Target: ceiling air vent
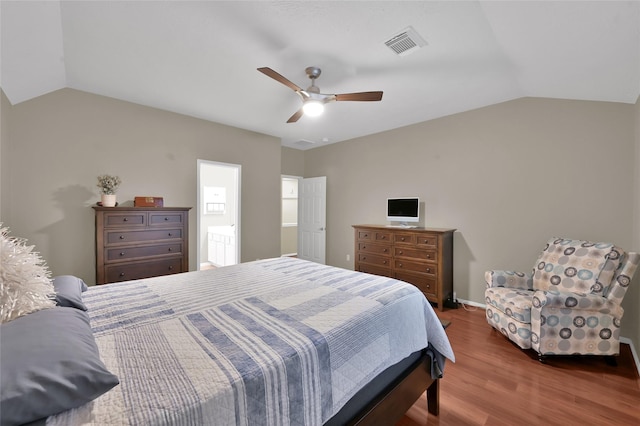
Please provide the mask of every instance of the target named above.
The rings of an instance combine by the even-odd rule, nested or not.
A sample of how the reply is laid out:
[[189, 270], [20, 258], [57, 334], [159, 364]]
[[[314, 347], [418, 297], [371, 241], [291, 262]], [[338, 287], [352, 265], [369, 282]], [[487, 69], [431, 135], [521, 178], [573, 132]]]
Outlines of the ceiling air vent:
[[411, 27], [408, 27], [392, 37], [389, 40], [385, 41], [385, 45], [395, 52], [398, 56], [404, 56], [409, 54], [427, 44], [425, 40]]
[[296, 142], [293, 144], [299, 147], [309, 147], [316, 144], [314, 142], [309, 140], [302, 139]]

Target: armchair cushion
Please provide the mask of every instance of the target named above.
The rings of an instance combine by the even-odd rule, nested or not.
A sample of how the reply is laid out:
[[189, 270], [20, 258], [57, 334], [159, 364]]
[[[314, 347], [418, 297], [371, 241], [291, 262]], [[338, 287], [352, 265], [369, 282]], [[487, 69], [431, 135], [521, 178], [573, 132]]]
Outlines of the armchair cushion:
[[619, 248], [610, 243], [596, 243], [588, 241], [559, 238], [551, 238], [541, 253], [534, 267], [533, 282], [533, 288], [537, 290], [548, 290], [552, 289], [586, 294], [590, 293], [603, 295], [611, 283], [614, 274], [620, 265], [623, 251]]
[[503, 287], [488, 288], [485, 293], [485, 299], [487, 306], [492, 306], [502, 312], [507, 316], [515, 319], [520, 322], [527, 324], [531, 322], [532, 291], [507, 288]]
[[485, 272], [485, 280], [488, 288], [495, 287], [505, 287], [515, 289], [531, 290], [533, 287], [532, 275], [523, 272], [496, 270], [490, 270]]

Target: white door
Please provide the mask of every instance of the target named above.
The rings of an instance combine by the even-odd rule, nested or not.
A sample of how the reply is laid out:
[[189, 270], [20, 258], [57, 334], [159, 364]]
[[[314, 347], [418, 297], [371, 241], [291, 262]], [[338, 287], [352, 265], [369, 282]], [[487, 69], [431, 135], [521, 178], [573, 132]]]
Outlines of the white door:
[[298, 190], [298, 257], [307, 260], [323, 264], [325, 264], [326, 232], [326, 176], [321, 177], [309, 178], [300, 180]]

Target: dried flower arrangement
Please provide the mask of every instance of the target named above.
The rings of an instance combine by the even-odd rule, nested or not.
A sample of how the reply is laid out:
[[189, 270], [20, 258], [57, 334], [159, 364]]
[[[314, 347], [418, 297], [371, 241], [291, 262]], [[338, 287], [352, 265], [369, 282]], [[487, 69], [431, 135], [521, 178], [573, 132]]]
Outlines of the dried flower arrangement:
[[97, 186], [100, 190], [100, 193], [106, 195], [112, 195], [116, 194], [116, 192], [121, 183], [121, 179], [117, 176], [106, 175], [102, 175], [97, 178], [98, 182]]

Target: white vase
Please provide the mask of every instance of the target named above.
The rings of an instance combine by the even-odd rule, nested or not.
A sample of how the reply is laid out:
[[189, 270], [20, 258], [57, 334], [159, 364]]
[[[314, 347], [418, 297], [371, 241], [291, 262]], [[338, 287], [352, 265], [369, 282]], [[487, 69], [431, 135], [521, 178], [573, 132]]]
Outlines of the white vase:
[[116, 195], [114, 194], [102, 194], [101, 197], [101, 202], [103, 207], [115, 207], [116, 203]]

